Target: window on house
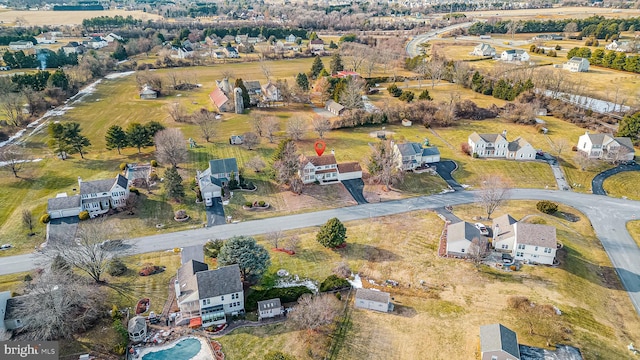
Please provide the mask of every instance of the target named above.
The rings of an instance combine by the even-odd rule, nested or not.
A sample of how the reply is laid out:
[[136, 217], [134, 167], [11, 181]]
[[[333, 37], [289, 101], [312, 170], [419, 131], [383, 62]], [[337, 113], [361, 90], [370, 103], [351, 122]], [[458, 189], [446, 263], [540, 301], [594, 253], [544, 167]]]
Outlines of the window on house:
[[538, 248], [540, 247], [536, 246], [534, 250], [534, 251], [538, 251]]
[[523, 244], [518, 244], [518, 249], [523, 250], [525, 249], [525, 245]]
[[207, 299], [207, 304], [208, 306], [211, 302], [211, 300], [209, 299]]
[[508, 245], [506, 244], [502, 244], [501, 248], [504, 249], [508, 249]]
[[545, 248], [544, 252], [547, 253], [551, 253], [551, 250], [553, 249], [549, 248]]
[[523, 255], [523, 253], [521, 252], [517, 252], [516, 255], [518, 257], [522, 257]]
[[221, 301], [224, 301], [224, 296], [221, 296]]
[[464, 253], [465, 251], [465, 249], [461, 249], [461, 252]]

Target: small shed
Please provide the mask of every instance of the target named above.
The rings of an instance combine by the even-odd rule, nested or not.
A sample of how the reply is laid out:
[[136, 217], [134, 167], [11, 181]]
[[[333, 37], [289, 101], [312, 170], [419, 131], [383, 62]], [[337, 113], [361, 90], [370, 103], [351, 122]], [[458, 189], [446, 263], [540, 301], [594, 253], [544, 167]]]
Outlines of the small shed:
[[132, 342], [140, 342], [146, 337], [148, 332], [147, 327], [146, 319], [141, 316], [135, 316], [129, 320], [128, 325], [128, 329], [129, 337]]
[[358, 308], [378, 311], [385, 312], [389, 312], [393, 310], [393, 305], [390, 300], [390, 294], [385, 292], [361, 288], [356, 291], [355, 303], [355, 307]]
[[484, 360], [520, 360], [520, 352], [516, 333], [501, 324], [492, 324], [481, 326], [480, 329], [481, 359]]
[[270, 299], [258, 302], [258, 315], [260, 320], [267, 318], [272, 318], [283, 315], [283, 307], [281, 306], [281, 302], [279, 298]]
[[231, 135], [229, 139], [230, 144], [233, 145], [239, 145], [243, 144], [244, 138], [243, 140], [243, 136], [239, 135]]
[[346, 108], [342, 105], [332, 100], [328, 100], [326, 103], [326, 109], [333, 114], [337, 116], [341, 116], [345, 109]]
[[148, 84], [145, 84], [139, 94], [141, 99], [156, 99], [158, 95], [157, 91], [154, 90], [150, 88]]

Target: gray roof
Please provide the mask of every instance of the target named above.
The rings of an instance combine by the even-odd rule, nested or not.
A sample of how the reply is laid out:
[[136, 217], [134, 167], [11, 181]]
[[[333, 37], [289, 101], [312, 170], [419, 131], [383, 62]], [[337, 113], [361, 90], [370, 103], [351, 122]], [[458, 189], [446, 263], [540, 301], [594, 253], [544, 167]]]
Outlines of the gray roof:
[[259, 311], [262, 311], [272, 309], [277, 309], [281, 308], [281, 302], [279, 298], [273, 298], [275, 299], [271, 299], [262, 301], [258, 301], [258, 307]]
[[634, 150], [633, 144], [630, 138], [626, 137], [615, 137], [614, 139], [622, 146], [626, 147], [627, 148], [633, 152]]
[[440, 153], [438, 148], [436, 147], [427, 147], [422, 149], [422, 156], [426, 156], [439, 155]]
[[390, 301], [390, 294], [386, 292], [378, 291], [362, 288], [358, 288], [356, 292], [356, 299], [360, 299], [382, 303], [388, 304]]
[[199, 295], [199, 299], [204, 299], [234, 293], [242, 292], [243, 290], [240, 271], [238, 264], [235, 264], [212, 270], [197, 272], [196, 276]]
[[195, 274], [199, 272], [206, 271], [208, 270], [208, 265], [204, 263], [194, 260], [190, 260], [184, 264], [178, 269], [177, 278], [178, 283], [181, 294], [181, 297], [187, 295], [197, 291], [198, 287]]
[[485, 141], [486, 142], [493, 143], [498, 142], [499, 138], [503, 138], [504, 140], [504, 136], [501, 134], [479, 134], [475, 132], [468, 137], [475, 143], [477, 143], [481, 140]]
[[113, 179], [106, 179], [104, 180], [86, 181], [88, 182], [82, 181], [80, 184], [80, 194], [88, 194], [109, 192], [113, 186], [115, 182]]
[[181, 251], [181, 264], [185, 264], [191, 260], [195, 260], [201, 263], [205, 262], [204, 261], [204, 250], [202, 245], [195, 245], [193, 246], [183, 247]]
[[144, 317], [140, 316], [136, 316], [132, 318], [131, 318], [128, 323], [128, 332], [133, 333], [137, 333], [141, 331], [139, 330], [146, 329], [146, 320]]
[[517, 151], [522, 148], [529, 144], [527, 141], [520, 137], [519, 137], [514, 140], [508, 143], [508, 150], [511, 151]]
[[447, 241], [456, 241], [465, 239], [471, 241], [475, 238], [480, 239], [482, 235], [478, 229], [472, 224], [466, 221], [447, 225]]
[[520, 353], [516, 333], [500, 324], [492, 324], [490, 325], [485, 325], [480, 327], [480, 332], [481, 352], [503, 351], [506, 352], [517, 359], [520, 359]]
[[238, 168], [237, 163], [235, 158], [227, 158], [225, 159], [220, 159], [210, 160], [209, 165], [211, 175], [218, 174], [224, 174], [233, 172], [238, 175]]
[[71, 209], [80, 207], [80, 202], [81, 198], [80, 195], [76, 195], [72, 196], [59, 197], [48, 199], [48, 204], [47, 208], [49, 211], [62, 210]]
[[342, 105], [332, 100], [330, 100], [326, 102], [326, 107], [331, 110], [335, 111], [339, 113], [341, 111], [345, 109], [346, 108]]
[[519, 222], [515, 226], [517, 238], [517, 243], [521, 244], [537, 246], [549, 248], [556, 248], [557, 244], [556, 233], [556, 228], [552, 226]]
[[120, 174], [118, 174], [116, 180], [116, 184], [125, 189], [127, 188], [128, 183], [128, 179], [124, 176]]
[[403, 157], [406, 156], [418, 155], [422, 152], [421, 145], [417, 143], [413, 142], [408, 142], [410, 143], [396, 144], [397, 149]]
[[259, 81], [243, 81], [243, 83], [246, 88], [248, 92], [252, 92], [254, 93], [261, 92], [261, 86]]

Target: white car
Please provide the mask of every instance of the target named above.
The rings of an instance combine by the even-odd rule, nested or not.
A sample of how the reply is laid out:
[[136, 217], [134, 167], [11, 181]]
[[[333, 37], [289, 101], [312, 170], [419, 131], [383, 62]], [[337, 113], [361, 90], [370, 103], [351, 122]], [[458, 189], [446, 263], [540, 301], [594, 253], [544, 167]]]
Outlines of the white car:
[[488, 236], [489, 234], [488, 230], [484, 224], [480, 223], [477, 223], [476, 222], [475, 227], [480, 231], [481, 235]]

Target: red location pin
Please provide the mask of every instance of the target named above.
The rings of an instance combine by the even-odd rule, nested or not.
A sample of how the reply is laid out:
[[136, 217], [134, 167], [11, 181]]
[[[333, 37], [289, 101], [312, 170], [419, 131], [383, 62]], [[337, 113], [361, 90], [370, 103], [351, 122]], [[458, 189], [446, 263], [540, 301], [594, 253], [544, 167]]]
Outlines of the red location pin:
[[322, 156], [326, 148], [326, 145], [324, 141], [322, 140], [317, 140], [314, 145], [315, 150], [318, 156]]

